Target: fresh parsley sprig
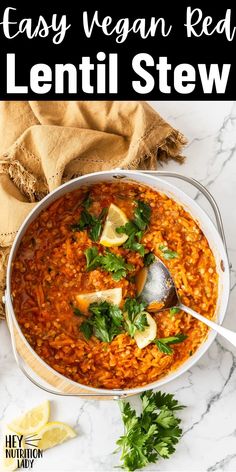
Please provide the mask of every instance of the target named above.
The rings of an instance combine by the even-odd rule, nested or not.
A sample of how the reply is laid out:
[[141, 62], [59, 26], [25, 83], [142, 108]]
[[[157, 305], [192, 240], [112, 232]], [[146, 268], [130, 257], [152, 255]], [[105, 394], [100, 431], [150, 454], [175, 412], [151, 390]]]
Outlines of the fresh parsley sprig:
[[83, 207], [88, 210], [91, 205], [93, 201], [91, 197], [90, 192], [87, 192], [83, 201], [82, 204]]
[[134, 334], [138, 331], [144, 331], [148, 325], [147, 318], [147, 313], [145, 310], [147, 304], [134, 298], [127, 298], [124, 305], [125, 320], [125, 324], [126, 330], [131, 337], [134, 337]]
[[[136, 206], [134, 212], [134, 219], [127, 222], [124, 226], [116, 227], [116, 232], [119, 234], [125, 234], [129, 237], [123, 245], [124, 248], [137, 252], [144, 258], [147, 252], [143, 244], [140, 242], [143, 236], [144, 232], [147, 228], [149, 224], [151, 216], [151, 208], [148, 204], [141, 200], [135, 200]], [[152, 262], [151, 258], [146, 258], [146, 265], [148, 265]], [[152, 254], [151, 252], [147, 254]]]
[[144, 265], [147, 266], [151, 265], [155, 260], [155, 256], [154, 253], [150, 252], [147, 252], [144, 256], [143, 262], [144, 260]]
[[80, 330], [88, 341], [93, 334], [99, 339], [104, 342], [111, 342], [115, 336], [123, 332], [127, 332], [132, 338], [137, 331], [143, 331], [148, 326], [145, 308], [146, 304], [137, 300], [134, 298], [127, 298], [124, 305], [123, 312], [118, 306], [108, 302], [107, 301], [97, 302], [90, 304], [89, 309], [90, 316], [80, 325]]
[[170, 346], [170, 345], [180, 343], [184, 341], [187, 337], [188, 336], [181, 333], [177, 335], [164, 338], [162, 338], [156, 339], [152, 342], [155, 343], [159, 350], [164, 353], [167, 354], [171, 354], [173, 353], [173, 349]]
[[97, 302], [90, 304], [89, 309], [91, 316], [84, 321], [80, 326], [80, 330], [84, 335], [87, 340], [94, 334], [98, 339], [104, 342], [111, 342], [116, 335], [120, 334], [122, 330], [123, 316], [122, 312], [117, 305], [110, 304], [106, 301], [98, 303]]
[[171, 307], [169, 311], [170, 318], [172, 319], [175, 315], [176, 314], [178, 314], [180, 312], [180, 308], [178, 307]]
[[83, 210], [80, 215], [80, 220], [70, 226], [71, 230], [74, 232], [78, 231], [82, 231], [85, 229], [89, 229], [89, 235], [93, 242], [97, 242], [99, 239], [101, 233], [103, 221], [105, 216], [107, 212], [107, 208], [103, 208], [98, 217], [91, 214], [88, 210], [92, 203], [92, 198], [91, 200], [89, 193], [82, 203]]
[[86, 268], [88, 271], [96, 269], [98, 267], [112, 274], [112, 278], [116, 281], [118, 281], [127, 275], [127, 272], [132, 271], [134, 268], [132, 264], [127, 264], [123, 257], [116, 255], [106, 248], [105, 255], [99, 254], [97, 246], [93, 246], [85, 250], [85, 254], [87, 263], [87, 267]]
[[149, 224], [151, 216], [151, 208], [148, 204], [141, 200], [136, 200], [136, 207], [134, 211], [134, 221], [135, 225], [140, 229], [138, 230], [144, 231], [146, 230]]
[[117, 227], [115, 231], [119, 234], [125, 234], [129, 237], [123, 245], [124, 248], [137, 252], [143, 257], [145, 253], [145, 249], [144, 245], [140, 243], [141, 239], [143, 235], [143, 231], [140, 231], [133, 221], [129, 221], [123, 226]]
[[128, 401], [119, 400], [119, 404], [125, 429], [125, 434], [118, 439], [117, 444], [121, 453], [121, 458], [122, 468], [129, 472], [137, 470], [157, 461], [160, 458], [168, 458], [174, 453], [176, 445], [182, 435], [182, 431], [179, 425], [181, 421], [175, 414], [175, 412], [184, 408], [172, 395], [159, 392], [148, 391], [141, 394], [142, 411], [139, 417], [136, 412], [131, 407]]
[[108, 272], [111, 272], [112, 276], [112, 277], [115, 281], [119, 281], [122, 278], [126, 276], [128, 271], [132, 271], [134, 270], [134, 266], [132, 264], [126, 263], [123, 257], [117, 255], [113, 253], [107, 249], [104, 256], [102, 256], [102, 268]]
[[159, 244], [159, 249], [162, 253], [164, 258], [167, 260], [178, 258], [179, 258], [179, 254], [175, 251], [170, 250], [166, 245], [161, 244], [160, 246]]
[[98, 250], [99, 249], [95, 246], [89, 247], [91, 248], [86, 249], [84, 253], [86, 258], [86, 267], [87, 271], [90, 271], [95, 269], [101, 265], [101, 255], [99, 255]]

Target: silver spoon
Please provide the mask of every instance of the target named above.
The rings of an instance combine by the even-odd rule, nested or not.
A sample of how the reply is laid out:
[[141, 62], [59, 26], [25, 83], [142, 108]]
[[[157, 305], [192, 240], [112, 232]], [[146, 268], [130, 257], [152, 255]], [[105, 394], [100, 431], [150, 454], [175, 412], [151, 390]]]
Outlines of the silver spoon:
[[157, 312], [176, 307], [191, 315], [211, 328], [230, 342], [236, 347], [236, 333], [219, 325], [211, 320], [201, 315], [189, 307], [182, 303], [179, 297], [172, 277], [168, 269], [160, 259], [156, 257], [156, 260], [147, 269], [146, 267], [140, 270], [136, 277], [136, 284], [138, 293], [147, 304], [148, 302], [148, 311]]

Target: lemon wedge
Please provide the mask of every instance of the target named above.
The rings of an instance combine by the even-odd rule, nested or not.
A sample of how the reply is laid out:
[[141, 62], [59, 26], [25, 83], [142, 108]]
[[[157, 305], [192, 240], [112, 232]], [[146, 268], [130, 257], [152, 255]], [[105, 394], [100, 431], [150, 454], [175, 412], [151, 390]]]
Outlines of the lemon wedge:
[[125, 225], [128, 221], [128, 220], [124, 212], [120, 208], [113, 204], [111, 204], [109, 208], [107, 216], [102, 234], [100, 240], [100, 244], [107, 247], [113, 247], [122, 245], [129, 237], [125, 234], [119, 234], [115, 231], [117, 227]]
[[[4, 430], [2, 436], [2, 448], [1, 453], [0, 470], [3, 471], [13, 471], [17, 469], [20, 465], [22, 461], [22, 459], [18, 459], [17, 457], [7, 457], [7, 448], [10, 456], [11, 454], [11, 450], [14, 454], [14, 449], [18, 449], [18, 445], [14, 446], [16, 447], [8, 448], [4, 446], [5, 442], [5, 438], [14, 435], [15, 433], [7, 428], [4, 428]], [[21, 439], [21, 449], [22, 451], [25, 447], [24, 439], [22, 437]]]
[[38, 443], [38, 448], [42, 450], [48, 449], [60, 444], [69, 439], [76, 437], [75, 431], [68, 425], [61, 422], [49, 422], [38, 432], [40, 439]]
[[82, 312], [87, 312], [90, 304], [96, 302], [106, 301], [115, 304], [113, 305], [118, 305], [121, 303], [122, 297], [122, 288], [113, 288], [115, 289], [110, 289], [102, 291], [93, 292], [84, 294], [80, 294], [76, 296], [77, 306]]
[[12, 421], [7, 427], [18, 434], [22, 434], [27, 435], [35, 432], [42, 428], [48, 421], [49, 419], [50, 410], [49, 401], [46, 401], [41, 404], [25, 413], [20, 417]]
[[157, 326], [155, 321], [149, 313], [146, 313], [147, 321], [148, 325], [145, 329], [144, 331], [138, 331], [134, 334], [134, 338], [139, 348], [142, 349], [151, 343], [156, 337], [157, 330]]

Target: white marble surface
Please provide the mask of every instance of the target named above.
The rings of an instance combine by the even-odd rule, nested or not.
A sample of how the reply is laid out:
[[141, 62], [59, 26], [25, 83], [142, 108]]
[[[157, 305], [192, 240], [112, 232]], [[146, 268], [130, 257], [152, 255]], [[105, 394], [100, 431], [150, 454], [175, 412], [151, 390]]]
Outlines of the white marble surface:
[[[148, 471], [191, 472], [236, 471], [236, 349], [222, 339], [218, 337], [209, 350], [191, 370], [166, 386], [163, 390], [174, 393], [187, 407], [181, 414], [184, 433], [176, 452], [170, 460], [163, 460], [156, 464], [147, 468]], [[75, 426], [78, 433], [77, 438], [45, 453], [43, 458], [35, 462], [34, 470], [44, 471], [111, 472], [118, 463], [118, 456], [112, 454], [116, 440], [122, 432], [119, 409], [115, 402], [84, 401], [79, 399], [51, 397], [30, 384], [19, 371], [15, 364], [5, 323], [0, 324], [0, 419], [8, 421], [20, 413], [47, 398], [52, 400], [53, 417]], [[192, 176], [198, 179], [209, 188], [219, 204], [223, 218], [231, 262], [236, 268], [236, 214], [235, 210], [236, 190], [236, 103], [228, 102], [152, 102], [153, 106], [174, 126], [180, 129], [188, 138], [189, 142], [185, 152], [187, 159], [182, 168], [175, 163], [171, 163], [165, 168]], [[224, 325], [236, 331], [236, 271], [232, 269], [232, 286], [231, 297]], [[202, 197], [197, 196], [199, 204], [203, 205]], [[196, 196], [196, 192], [190, 191], [191, 196]]]

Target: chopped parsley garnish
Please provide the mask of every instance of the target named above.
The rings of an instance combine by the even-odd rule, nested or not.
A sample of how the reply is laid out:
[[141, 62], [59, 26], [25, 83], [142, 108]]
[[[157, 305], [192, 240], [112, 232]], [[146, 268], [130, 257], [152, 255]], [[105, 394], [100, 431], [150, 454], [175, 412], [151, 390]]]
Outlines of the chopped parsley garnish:
[[89, 229], [89, 235], [93, 242], [97, 242], [100, 236], [102, 228], [103, 221], [105, 216], [107, 212], [107, 208], [103, 208], [99, 216], [92, 215], [88, 210], [92, 202], [91, 198], [88, 194], [82, 203], [83, 209], [80, 215], [80, 220], [70, 226], [71, 230], [75, 232], [78, 231], [82, 231], [85, 229]]
[[113, 253], [107, 249], [104, 255], [98, 254], [98, 247], [93, 246], [87, 249], [85, 253], [87, 263], [87, 267], [86, 267], [88, 271], [96, 269], [98, 267], [112, 274], [112, 278], [117, 281], [126, 276], [128, 272], [133, 270], [133, 265], [127, 263], [122, 257], [117, 255]]
[[136, 200], [136, 205], [137, 205], [134, 212], [134, 222], [137, 227], [142, 231], [146, 230], [149, 224], [151, 216], [151, 208], [148, 204], [141, 200]]
[[147, 317], [147, 313], [145, 309], [147, 305], [145, 302], [140, 302], [134, 298], [127, 298], [124, 305], [124, 311], [126, 315], [125, 318], [125, 325], [126, 330], [131, 337], [133, 337], [136, 332], [139, 331], [144, 331], [147, 326], [148, 326]]
[[103, 209], [98, 217], [98, 218], [93, 217], [93, 222], [89, 233], [90, 237], [94, 242], [98, 241], [101, 234], [102, 226], [105, 215], [106, 217], [107, 212], [107, 208], [103, 208]]
[[90, 193], [88, 192], [85, 197], [82, 203], [82, 206], [86, 209], [88, 209], [91, 205], [93, 201], [91, 198]]
[[170, 311], [170, 315], [171, 317], [180, 312], [180, 308], [178, 307], [172, 307], [171, 309], [170, 307], [169, 313]]
[[125, 230], [121, 232], [125, 232], [129, 236], [127, 240], [123, 245], [124, 248], [137, 252], [143, 257], [145, 253], [145, 249], [144, 245], [140, 243], [143, 233], [140, 231], [136, 232], [132, 232], [132, 233], [127, 229], [126, 225], [130, 224], [128, 223], [127, 223], [124, 228], [125, 228]]
[[114, 280], [118, 281], [122, 278], [125, 277], [128, 271], [132, 271], [134, 269], [133, 265], [126, 263], [122, 256], [117, 256], [117, 255], [108, 250], [106, 250], [106, 252], [104, 256], [102, 256], [102, 268], [107, 271], [112, 273], [112, 276]]
[[101, 257], [98, 253], [98, 248], [95, 246], [93, 246], [85, 250], [86, 261], [87, 265], [86, 269], [89, 271], [96, 269], [100, 264], [100, 261]]
[[105, 316], [109, 315], [115, 325], [119, 327], [122, 324], [123, 320], [123, 315], [121, 309], [116, 305], [110, 303], [106, 301], [103, 301], [103, 302], [90, 304], [89, 311], [95, 315], [102, 314]]
[[172, 354], [173, 350], [170, 346], [170, 345], [180, 343], [184, 341], [187, 337], [187, 336], [183, 334], [179, 334], [179, 335], [163, 338], [156, 339], [152, 342], [156, 344], [156, 345], [160, 351], [166, 354]]
[[174, 259], [179, 257], [179, 254], [175, 251], [171, 251], [173, 250], [168, 249], [168, 247], [162, 244], [162, 245], [159, 246], [159, 250], [163, 253], [163, 257], [167, 260]]
[[83, 333], [84, 337], [88, 340], [90, 339], [93, 333], [93, 329], [92, 324], [91, 325], [88, 319], [81, 324], [79, 330]]
[[111, 342], [116, 335], [120, 334], [122, 330], [123, 316], [122, 312], [117, 305], [110, 304], [106, 301], [102, 301], [104, 302], [90, 304], [89, 309], [91, 316], [79, 326], [84, 335], [87, 340], [93, 335], [103, 342]]
[[149, 205], [141, 200], [136, 200], [136, 207], [134, 211], [134, 220], [127, 222], [124, 226], [116, 227], [116, 232], [119, 234], [126, 234], [128, 237], [127, 241], [123, 245], [124, 248], [132, 250], [139, 253], [143, 258], [146, 252], [144, 245], [140, 243], [143, 235], [149, 224], [151, 215], [151, 209]]
[[176, 415], [176, 411], [183, 409], [184, 407], [180, 405], [173, 395], [159, 392], [147, 391], [141, 394], [142, 411], [139, 417], [135, 410], [131, 408], [130, 403], [126, 401], [120, 400], [119, 404], [124, 425], [125, 433], [118, 439], [117, 444], [121, 453], [121, 467], [128, 472], [131, 472], [144, 467], [151, 463], [155, 463], [159, 458], [169, 458], [175, 452], [175, 448], [182, 434], [182, 431], [179, 426], [181, 421]]
[[144, 265], [147, 266], [151, 265], [155, 260], [155, 256], [154, 253], [150, 252], [149, 252], [145, 254], [144, 257]]

